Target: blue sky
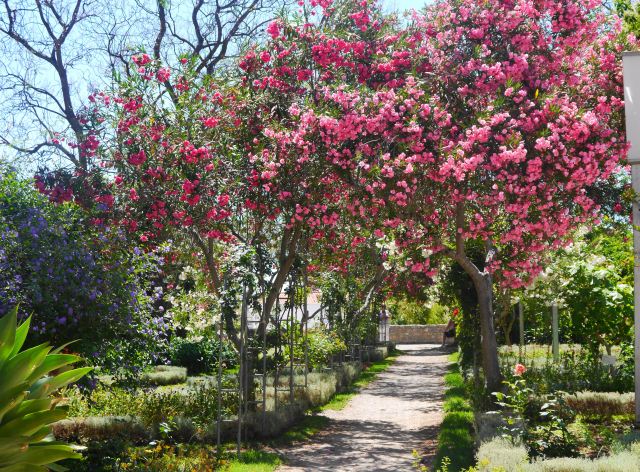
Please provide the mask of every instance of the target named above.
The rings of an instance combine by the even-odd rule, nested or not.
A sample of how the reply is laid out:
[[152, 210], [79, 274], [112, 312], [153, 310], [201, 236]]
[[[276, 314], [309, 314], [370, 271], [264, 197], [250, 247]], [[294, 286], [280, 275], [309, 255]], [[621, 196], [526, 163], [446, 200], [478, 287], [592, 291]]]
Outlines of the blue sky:
[[406, 10], [411, 8], [418, 9], [425, 5], [429, 0], [383, 0], [383, 4], [390, 9], [402, 10]]

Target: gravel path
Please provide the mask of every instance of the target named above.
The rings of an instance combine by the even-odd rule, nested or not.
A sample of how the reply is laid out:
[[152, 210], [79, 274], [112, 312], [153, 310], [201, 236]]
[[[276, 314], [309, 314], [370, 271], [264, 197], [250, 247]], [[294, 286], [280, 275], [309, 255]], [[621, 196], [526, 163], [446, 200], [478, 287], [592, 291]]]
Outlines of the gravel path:
[[330, 419], [328, 427], [307, 442], [296, 444], [278, 451], [285, 457], [287, 465], [276, 469], [280, 472], [319, 471], [368, 471], [411, 471], [413, 462], [412, 451], [416, 450], [426, 457], [427, 465], [435, 452], [437, 431], [442, 419], [442, 404], [443, 380], [447, 364], [447, 355], [432, 345], [405, 345], [398, 347], [405, 352], [384, 372], [350, 401], [346, 408], [340, 411], [328, 410], [322, 413]]

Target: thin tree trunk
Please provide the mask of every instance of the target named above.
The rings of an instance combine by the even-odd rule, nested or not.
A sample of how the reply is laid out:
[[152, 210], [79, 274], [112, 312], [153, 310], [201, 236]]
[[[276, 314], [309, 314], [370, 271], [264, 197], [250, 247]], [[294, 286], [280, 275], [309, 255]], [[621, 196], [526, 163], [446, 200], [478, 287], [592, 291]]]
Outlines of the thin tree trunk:
[[[489, 392], [500, 391], [502, 387], [502, 379], [499, 364], [496, 335], [493, 318], [493, 287], [491, 274], [487, 270], [482, 270], [466, 255], [464, 233], [466, 224], [465, 219], [465, 207], [464, 202], [457, 202], [456, 207], [456, 251], [449, 251], [449, 256], [459, 263], [472, 280], [477, 293], [480, 323], [480, 328], [482, 351], [482, 361], [486, 386]], [[486, 255], [485, 266], [495, 254], [495, 248], [490, 241], [486, 241]]]
[[497, 342], [493, 319], [493, 306], [491, 280], [485, 273], [478, 277], [472, 277], [477, 291], [480, 317], [480, 324], [483, 368], [484, 372], [487, 389], [491, 392], [500, 391], [502, 387], [501, 382], [502, 380], [499, 365]]

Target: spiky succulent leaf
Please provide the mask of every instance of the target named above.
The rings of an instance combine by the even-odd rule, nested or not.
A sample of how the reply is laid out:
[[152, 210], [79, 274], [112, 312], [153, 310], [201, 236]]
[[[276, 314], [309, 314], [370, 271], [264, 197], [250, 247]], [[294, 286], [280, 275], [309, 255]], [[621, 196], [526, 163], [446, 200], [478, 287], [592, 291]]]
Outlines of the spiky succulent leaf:
[[5, 423], [24, 415], [41, 411], [48, 411], [51, 407], [52, 400], [49, 398], [42, 398], [40, 399], [36, 399], [21, 401], [18, 405], [7, 412], [3, 419]]
[[67, 444], [52, 441], [51, 424], [66, 417], [66, 408], [54, 405], [49, 395], [58, 389], [76, 381], [89, 372], [91, 368], [72, 369], [61, 373], [58, 371], [81, 360], [76, 355], [60, 354], [61, 348], [53, 351], [49, 344], [43, 344], [21, 351], [30, 327], [30, 318], [17, 328], [17, 310], [14, 309], [0, 320], [0, 392], [0, 472], [11, 472], [64, 471], [64, 467], [52, 464], [58, 460], [82, 457]]
[[15, 341], [17, 317], [17, 307], [15, 307], [7, 313], [4, 317], [0, 318], [0, 369], [8, 357], [9, 358], [14, 346]]
[[81, 360], [81, 358], [77, 356], [69, 354], [49, 354], [40, 365], [34, 371], [27, 380], [30, 381], [34, 381], [39, 379], [53, 371], [72, 364]]
[[26, 339], [30, 327], [31, 319], [31, 315], [16, 329], [14, 344], [10, 356], [15, 356], [19, 352], [23, 345]]
[[21, 352], [10, 358], [6, 361], [0, 370], [0, 378], [4, 379], [0, 387], [0, 392], [6, 390], [26, 381], [33, 372], [45, 359], [50, 349], [49, 344], [45, 343]]

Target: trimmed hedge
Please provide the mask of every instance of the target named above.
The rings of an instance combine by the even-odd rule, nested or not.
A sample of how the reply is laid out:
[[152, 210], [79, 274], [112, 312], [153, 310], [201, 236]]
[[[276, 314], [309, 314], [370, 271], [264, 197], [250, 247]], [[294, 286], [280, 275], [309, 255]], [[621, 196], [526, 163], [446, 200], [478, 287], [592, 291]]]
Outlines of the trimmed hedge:
[[475, 471], [480, 472], [607, 472], [628, 472], [640, 470], [640, 443], [632, 444], [629, 451], [623, 451], [613, 455], [592, 460], [580, 458], [559, 458], [540, 460], [529, 464], [525, 446], [515, 446], [501, 438], [497, 438], [480, 446], [477, 456], [478, 461]]

